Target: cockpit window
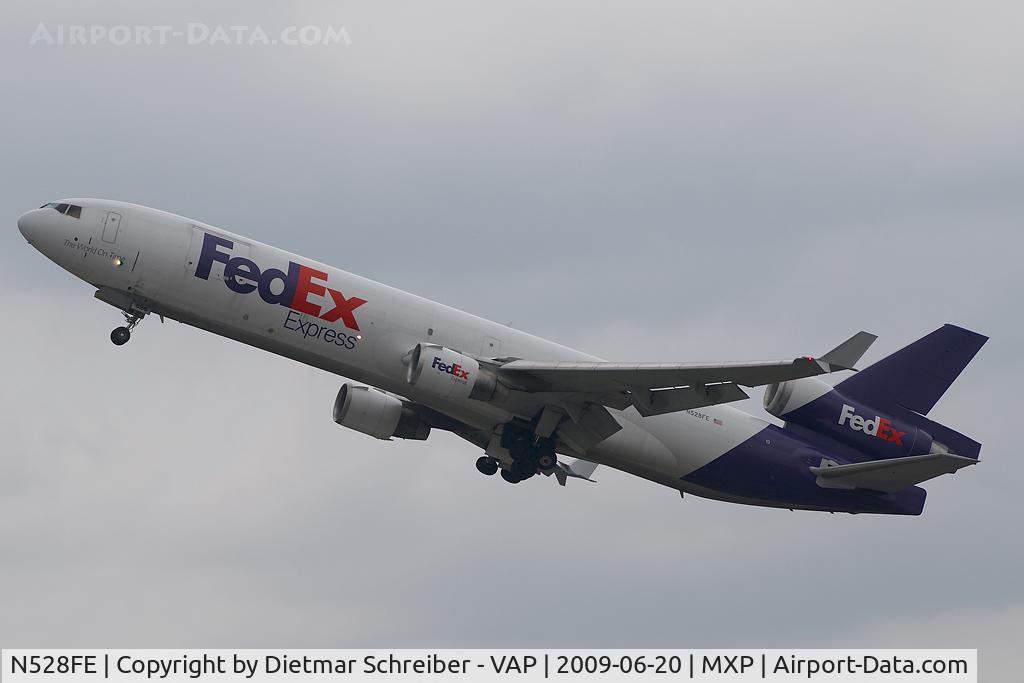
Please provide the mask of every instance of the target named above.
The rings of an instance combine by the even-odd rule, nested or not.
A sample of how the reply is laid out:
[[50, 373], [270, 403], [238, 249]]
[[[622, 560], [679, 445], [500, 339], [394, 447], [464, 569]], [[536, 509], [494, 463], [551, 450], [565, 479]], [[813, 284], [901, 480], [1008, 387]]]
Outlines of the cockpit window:
[[82, 208], [81, 206], [64, 203], [51, 202], [41, 206], [40, 209], [47, 208], [53, 208], [62, 214], [64, 214], [74, 218], [80, 218]]

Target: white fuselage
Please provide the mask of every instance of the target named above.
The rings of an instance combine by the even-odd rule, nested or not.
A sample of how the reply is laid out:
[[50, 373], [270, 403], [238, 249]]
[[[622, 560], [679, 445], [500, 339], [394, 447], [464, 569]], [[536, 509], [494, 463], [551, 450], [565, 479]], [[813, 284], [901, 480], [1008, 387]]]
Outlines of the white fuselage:
[[[106, 287], [149, 302], [154, 312], [408, 398], [480, 430], [491, 432], [517, 415], [529, 420], [544, 398], [528, 395], [522, 402], [499, 405], [470, 399], [446, 400], [407, 383], [407, 353], [419, 342], [435, 343], [480, 358], [518, 358], [536, 360], [596, 360], [592, 356], [388, 286], [180, 216], [128, 203], [91, 199], [63, 200], [83, 207], [77, 219], [45, 208], [26, 214], [18, 224], [28, 240], [47, 257], [96, 288]], [[713, 407], [643, 418], [632, 408], [612, 413], [623, 429], [587, 451], [584, 457], [679, 489], [716, 497], [732, 498], [693, 487], [680, 479], [765, 429], [768, 423], [729, 406]], [[225, 257], [248, 258], [262, 274], [273, 268], [287, 275], [291, 263], [306, 269], [300, 297], [311, 314], [265, 301], [257, 284], [258, 274], [251, 271], [230, 273], [241, 293], [225, 285]], [[200, 264], [204, 234], [215, 235], [232, 245], [218, 251], [218, 260]], [[284, 277], [268, 285], [270, 298], [281, 293]], [[325, 321], [337, 305], [339, 296], [346, 315]], [[204, 278], [196, 275], [201, 264], [210, 267]]]

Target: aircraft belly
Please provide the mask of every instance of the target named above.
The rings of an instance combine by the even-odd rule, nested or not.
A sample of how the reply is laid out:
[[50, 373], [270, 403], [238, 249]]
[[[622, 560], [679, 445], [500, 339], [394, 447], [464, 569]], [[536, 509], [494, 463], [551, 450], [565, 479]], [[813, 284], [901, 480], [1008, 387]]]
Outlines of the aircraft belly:
[[649, 457], [655, 451], [666, 450], [672, 457], [659, 456], [655, 461], [661, 474], [677, 479], [697, 470], [741, 444], [766, 427], [768, 423], [729, 406], [715, 406], [700, 409], [643, 418], [632, 408], [619, 414], [625, 419], [641, 428], [649, 437], [652, 443], [642, 449]]
[[599, 461], [621, 469], [640, 471], [654, 475], [673, 472], [679, 469], [676, 455], [642, 426], [622, 417], [620, 412], [617, 416], [622, 429], [587, 451], [587, 455]]

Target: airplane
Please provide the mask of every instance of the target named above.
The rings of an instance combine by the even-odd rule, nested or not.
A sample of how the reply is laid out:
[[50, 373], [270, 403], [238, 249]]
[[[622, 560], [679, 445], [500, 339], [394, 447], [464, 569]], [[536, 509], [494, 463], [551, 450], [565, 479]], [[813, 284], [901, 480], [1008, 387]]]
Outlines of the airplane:
[[[479, 448], [476, 469], [515, 485], [541, 474], [564, 486], [569, 479], [590, 480], [600, 464], [700, 497], [755, 506], [832, 512], [921, 515], [927, 492], [917, 484], [977, 463], [982, 444], [926, 416], [988, 339], [982, 335], [949, 323], [876, 363], [830, 384], [820, 376], [852, 369], [877, 337], [861, 331], [821, 356], [764, 361], [695, 363], [610, 362], [182, 216], [121, 201], [70, 198], [48, 203], [21, 216], [16, 223], [26, 240], [46, 257], [95, 288], [94, 297], [121, 310], [126, 321], [111, 332], [112, 343], [123, 346], [146, 315], [173, 319], [345, 377], [333, 404], [335, 423], [378, 439], [426, 439], [434, 428], [451, 432]], [[747, 388], [765, 386], [764, 407], [784, 423], [782, 427], [727, 405], [748, 398]]]

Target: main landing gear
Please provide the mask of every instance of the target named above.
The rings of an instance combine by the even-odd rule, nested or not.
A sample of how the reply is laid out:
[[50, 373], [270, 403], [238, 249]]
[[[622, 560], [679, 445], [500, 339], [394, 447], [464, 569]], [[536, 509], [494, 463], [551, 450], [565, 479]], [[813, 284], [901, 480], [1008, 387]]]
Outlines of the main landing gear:
[[492, 476], [497, 472], [500, 466], [496, 459], [488, 456], [482, 456], [476, 460], [476, 467], [479, 472], [487, 476]]
[[482, 456], [476, 460], [476, 467], [479, 472], [487, 476], [491, 476], [500, 471], [500, 477], [509, 483], [519, 483], [522, 479], [520, 476], [508, 469], [501, 469], [499, 461], [493, 457], [487, 456]]
[[481, 456], [476, 462], [477, 469], [483, 474], [490, 476], [500, 471], [501, 478], [510, 483], [517, 483], [530, 478], [536, 474], [551, 471], [557, 464], [554, 438], [536, 438], [532, 431], [525, 428], [507, 424], [502, 432], [501, 446], [507, 450], [513, 459], [509, 468], [502, 468], [497, 459], [489, 456]]
[[129, 311], [124, 312], [126, 325], [115, 328], [110, 334], [110, 338], [113, 343], [118, 346], [126, 344], [131, 338], [131, 331], [145, 316], [147, 312], [134, 308]]

